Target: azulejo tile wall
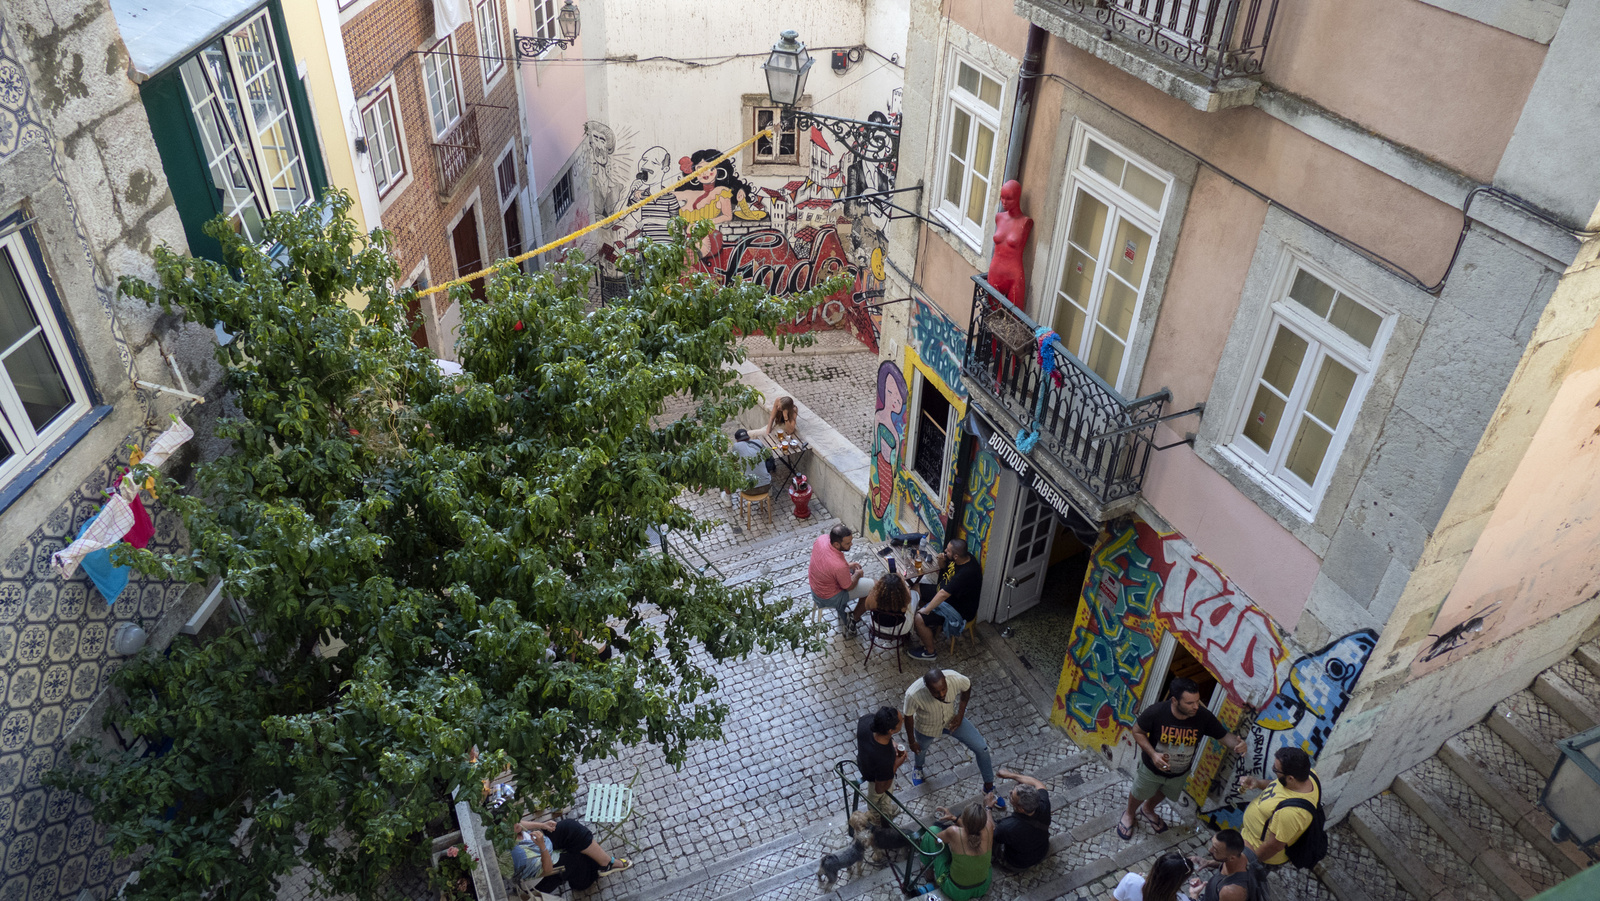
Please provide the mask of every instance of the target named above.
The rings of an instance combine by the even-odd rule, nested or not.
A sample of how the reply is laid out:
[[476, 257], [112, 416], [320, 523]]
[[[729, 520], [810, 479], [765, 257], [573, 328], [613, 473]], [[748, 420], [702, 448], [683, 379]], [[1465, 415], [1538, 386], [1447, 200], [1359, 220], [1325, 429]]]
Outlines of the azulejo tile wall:
[[[149, 629], [189, 587], [135, 574], [115, 606], [108, 605], [80, 571], [65, 581], [50, 570], [50, 559], [98, 509], [114, 472], [126, 463], [120, 451], [90, 471], [77, 490], [19, 544], [0, 548], [0, 901], [48, 901], [77, 898], [85, 888], [104, 899], [132, 866], [128, 861], [114, 861], [101, 829], [97, 829], [83, 799], [42, 786], [43, 774], [68, 760], [66, 736], [124, 660], [110, 648], [110, 633], [120, 622], [137, 621]], [[150, 508], [156, 531], [151, 549], [176, 550], [185, 541], [178, 517], [157, 502]], [[125, 443], [135, 443], [141, 436], [134, 433]]]

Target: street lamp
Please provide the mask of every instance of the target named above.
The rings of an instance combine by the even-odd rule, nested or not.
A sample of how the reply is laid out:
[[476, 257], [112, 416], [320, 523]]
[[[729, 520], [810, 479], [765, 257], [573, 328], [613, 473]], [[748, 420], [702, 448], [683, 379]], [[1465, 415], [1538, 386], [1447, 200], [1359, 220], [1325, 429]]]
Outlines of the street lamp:
[[892, 168], [897, 161], [900, 134], [898, 126], [885, 122], [864, 121], [821, 115], [796, 108], [804, 93], [807, 76], [814, 61], [794, 30], [784, 30], [763, 66], [769, 86], [769, 96], [773, 104], [783, 109], [780, 126], [781, 130], [821, 127], [830, 133], [862, 163], [886, 163]]
[[1600, 727], [1554, 743], [1561, 753], [1542, 793], [1540, 803], [1557, 823], [1551, 831], [1551, 838], [1556, 841], [1571, 840], [1593, 857], [1592, 847], [1600, 837]]
[[537, 59], [543, 52], [552, 47], [564, 48], [572, 45], [578, 36], [580, 28], [580, 18], [579, 11], [573, 0], [566, 0], [556, 17], [562, 38], [552, 38], [520, 35], [513, 30], [514, 44], [518, 61], [525, 59]]

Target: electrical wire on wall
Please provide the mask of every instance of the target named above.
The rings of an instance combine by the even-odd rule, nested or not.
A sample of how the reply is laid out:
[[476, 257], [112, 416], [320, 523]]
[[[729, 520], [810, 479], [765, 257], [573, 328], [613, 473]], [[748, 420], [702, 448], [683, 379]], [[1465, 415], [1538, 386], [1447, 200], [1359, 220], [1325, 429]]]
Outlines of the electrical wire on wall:
[[[645, 57], [631, 56], [581, 57], [554, 57], [537, 61], [541, 66], [558, 65], [610, 65], [656, 63], [673, 63], [692, 68], [710, 68], [741, 59], [769, 58], [771, 49], [758, 52], [687, 58], [659, 55]], [[897, 54], [885, 55], [869, 46], [860, 44], [806, 48], [811, 52], [820, 53], [836, 51], [864, 51], [880, 58], [886, 64], [902, 70], [906, 67]], [[406, 55], [429, 55], [433, 53], [450, 57], [518, 63], [520, 58], [449, 51], [410, 50]]]
[[1054, 73], [1042, 73], [1048, 78], [1062, 84], [1143, 131], [1160, 139], [1193, 159], [1200, 165], [1259, 199], [1323, 233], [1410, 284], [1431, 295], [1440, 295], [1459, 256], [1471, 225], [1470, 209], [1477, 196], [1487, 195], [1516, 208], [1528, 216], [1581, 241], [1600, 235], [1600, 230], [1583, 230], [1564, 223], [1552, 213], [1513, 193], [1492, 185], [1480, 185], [1469, 191], [1462, 204], [1463, 223], [1450, 258], [1437, 282], [1431, 285], [1398, 263], [1354, 240], [1343, 236], [1328, 227], [1280, 202], [1146, 124], [1117, 108], [1071, 80]]

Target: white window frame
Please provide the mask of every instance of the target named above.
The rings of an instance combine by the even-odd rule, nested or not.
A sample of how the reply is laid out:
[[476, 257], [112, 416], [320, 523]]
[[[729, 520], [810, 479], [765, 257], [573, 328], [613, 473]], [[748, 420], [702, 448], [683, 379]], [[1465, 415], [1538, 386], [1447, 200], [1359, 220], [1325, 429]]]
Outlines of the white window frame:
[[[1156, 261], [1156, 250], [1167, 210], [1171, 205], [1175, 181], [1174, 176], [1080, 122], [1075, 127], [1052, 255], [1045, 309], [1040, 321], [1053, 328], [1062, 303], [1071, 303], [1061, 295], [1061, 283], [1071, 256], [1071, 229], [1080, 190], [1108, 207], [1095, 274], [1088, 289], [1089, 305], [1084, 331], [1076, 346], [1068, 346], [1071, 335], [1062, 335], [1063, 346], [1088, 367], [1107, 279], [1119, 277], [1110, 273], [1107, 263], [1111, 255], [1120, 251], [1115, 245], [1118, 222], [1127, 221], [1150, 235], [1148, 254], [1136, 295], [1132, 316], [1117, 372], [1102, 377], [1118, 391], [1127, 377]], [[1162, 183], [1163, 191], [1160, 208], [1153, 208], [1085, 164], [1091, 139]]]
[[[998, 206], [998, 188], [994, 183], [995, 169], [1003, 155], [1001, 123], [1009, 81], [995, 71], [953, 49], [950, 53], [942, 123], [938, 139], [935, 214], [948, 223], [974, 250], [981, 250], [983, 237], [993, 210]], [[988, 128], [994, 134], [987, 171], [977, 175], [984, 183], [986, 195], [979, 211], [979, 219], [975, 221], [966, 216], [971, 203], [972, 173], [970, 155], [974, 149], [977, 130], [980, 126]], [[952, 138], [958, 110], [969, 117], [966, 141], [969, 157], [965, 162], [967, 176], [963, 178], [959, 203], [952, 203], [946, 197], [946, 184], [950, 174]], [[1000, 95], [997, 103], [992, 107], [959, 85], [959, 72], [963, 64], [999, 85]]]
[[[1218, 449], [1306, 521], [1313, 521], [1372, 383], [1397, 317], [1392, 309], [1349, 287], [1348, 283], [1295, 253], [1285, 249], [1274, 279], [1270, 303], [1262, 315], [1251, 350], [1250, 363], [1237, 392], [1230, 441]], [[1292, 432], [1304, 411], [1313, 376], [1320, 371], [1322, 359], [1330, 357], [1357, 374], [1314, 481], [1308, 484], [1287, 469], [1285, 462], [1293, 443]], [[1281, 327], [1286, 328], [1307, 341], [1307, 348], [1285, 404], [1271, 450], [1265, 452], [1243, 434], [1274, 341]], [[1288, 296], [1297, 273], [1303, 270], [1381, 318], [1370, 349]]]
[[[561, 4], [560, 0], [530, 0], [530, 11], [534, 36], [549, 41], [560, 40], [564, 38], [559, 26], [559, 12]], [[538, 59], [542, 59], [554, 53], [559, 53], [563, 48], [555, 44], [549, 44], [539, 54]]]
[[501, 9], [501, 0], [474, 0], [474, 24], [477, 32], [478, 50], [482, 78], [486, 94], [506, 70], [504, 40], [502, 29], [503, 15]]
[[[0, 463], [0, 486], [34, 463], [53, 443], [61, 438], [90, 408], [89, 394], [67, 336], [57, 319], [41, 272], [21, 233], [16, 232], [0, 240], [0, 253], [9, 262], [36, 321], [35, 327], [7, 347], [0, 347], [0, 434], [13, 451], [11, 457]], [[42, 335], [66, 386], [71, 402], [51, 419], [42, 431], [35, 429], [22, 406], [22, 402], [4, 365], [5, 358], [37, 335]]]
[[[421, 55], [422, 85], [429, 113], [430, 126], [435, 140], [440, 139], [451, 130], [462, 117], [464, 109], [461, 95], [459, 74], [456, 70], [452, 36], [445, 36]], [[430, 85], [430, 80], [438, 80], [440, 85], [439, 98], [443, 108], [436, 106], [435, 93]], [[443, 77], [448, 73], [448, 81]]]
[[[496, 185], [499, 196], [499, 211], [503, 214], [512, 202], [518, 198], [520, 191], [520, 180], [516, 175], [515, 140], [507, 144], [495, 162], [494, 172]], [[504, 189], [500, 179], [501, 168], [509, 157], [511, 161], [513, 177], [512, 189], [508, 194]]]
[[[953, 470], [952, 462], [953, 442], [960, 416], [955, 402], [933, 385], [921, 371], [914, 369], [911, 403], [908, 409], [911, 413], [906, 442], [907, 458], [904, 468], [943, 509], [946, 502]], [[915, 457], [921, 430], [923, 426], [921, 406], [924, 390], [938, 392], [948, 404], [938, 486], [929, 484], [915, 468]]]
[[[369, 163], [380, 202], [397, 195], [396, 189], [410, 183], [412, 174], [395, 85], [391, 76], [371, 92], [361, 106], [360, 121], [366, 142]], [[378, 115], [385, 103], [388, 107], [395, 144], [391, 147], [383, 134]], [[393, 156], [398, 156], [401, 168], [398, 177], [391, 176], [381, 183], [376, 176], [380, 165], [387, 169]]]
[[[749, 108], [750, 126], [749, 136], [761, 131], [765, 126], [761, 125], [762, 114], [766, 113], [771, 115], [771, 125], [775, 130], [774, 135], [770, 142], [771, 153], [762, 154], [760, 150], [760, 140], [751, 146], [751, 160], [753, 165], [794, 166], [800, 165], [801, 151], [801, 136], [797, 127], [793, 125], [787, 130], [779, 128], [784, 112], [782, 108], [767, 106], [754, 106]], [[794, 151], [790, 154], [781, 153], [781, 140], [786, 134], [792, 137]]]

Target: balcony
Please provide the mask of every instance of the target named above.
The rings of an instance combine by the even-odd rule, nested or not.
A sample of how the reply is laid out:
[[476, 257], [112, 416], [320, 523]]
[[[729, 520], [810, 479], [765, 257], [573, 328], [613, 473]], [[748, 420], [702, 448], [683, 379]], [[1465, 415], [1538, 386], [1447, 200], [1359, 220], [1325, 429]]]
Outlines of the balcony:
[[1034, 336], [1039, 325], [994, 290], [982, 275], [974, 276], [975, 290], [963, 371], [969, 393], [1010, 437], [1032, 425], [1040, 390], [1046, 391], [1038, 427], [1040, 440], [1028, 456], [1034, 465], [1054, 476], [1083, 514], [1098, 522], [1129, 512], [1140, 491], [1153, 446], [1154, 429], [1171, 394], [1166, 390], [1128, 401], [1056, 341], [1054, 346], [1062, 383], [1045, 382]]
[[452, 192], [461, 178], [476, 160], [480, 151], [480, 142], [476, 118], [476, 108], [469, 107], [455, 125], [434, 143], [440, 176], [439, 194], [447, 196]]
[[1279, 0], [1014, 0], [1016, 11], [1040, 27], [1203, 112], [1250, 105], [1255, 99]]

